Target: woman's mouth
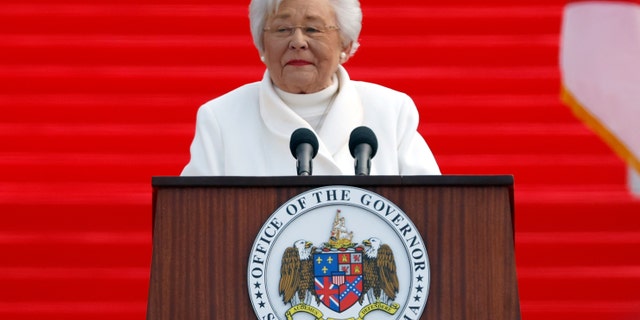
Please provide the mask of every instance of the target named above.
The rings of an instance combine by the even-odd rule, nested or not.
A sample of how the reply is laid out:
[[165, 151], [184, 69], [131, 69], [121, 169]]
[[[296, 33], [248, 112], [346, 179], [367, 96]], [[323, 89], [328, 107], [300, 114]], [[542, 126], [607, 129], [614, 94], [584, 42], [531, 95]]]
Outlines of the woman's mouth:
[[304, 60], [299, 60], [295, 59], [297, 60], [291, 60], [287, 62], [287, 65], [296, 66], [301, 66], [310, 65], [311, 63], [311, 62]]

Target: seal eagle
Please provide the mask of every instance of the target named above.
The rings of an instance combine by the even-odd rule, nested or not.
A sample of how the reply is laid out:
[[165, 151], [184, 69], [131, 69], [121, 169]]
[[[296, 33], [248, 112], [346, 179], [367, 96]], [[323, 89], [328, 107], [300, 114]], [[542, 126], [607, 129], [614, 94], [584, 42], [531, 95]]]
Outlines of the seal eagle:
[[370, 304], [379, 301], [388, 304], [396, 298], [396, 295], [399, 291], [399, 284], [393, 252], [387, 244], [382, 244], [380, 239], [374, 237], [363, 241], [365, 247], [363, 261], [363, 291], [359, 301], [361, 304], [366, 294]]
[[314, 267], [312, 255], [312, 243], [304, 240], [296, 240], [292, 247], [288, 247], [283, 254], [281, 268], [281, 276], [279, 286], [279, 292], [283, 299], [284, 303], [291, 303], [292, 306], [302, 303], [309, 304], [314, 296], [316, 296], [315, 292]]

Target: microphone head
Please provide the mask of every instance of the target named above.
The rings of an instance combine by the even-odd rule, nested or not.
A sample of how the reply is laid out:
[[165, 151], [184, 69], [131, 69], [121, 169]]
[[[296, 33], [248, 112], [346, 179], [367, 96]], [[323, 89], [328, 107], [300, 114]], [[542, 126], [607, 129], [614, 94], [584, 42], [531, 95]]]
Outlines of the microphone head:
[[361, 126], [354, 129], [351, 133], [349, 143], [349, 147], [351, 155], [355, 158], [355, 150], [358, 145], [365, 143], [371, 146], [371, 159], [375, 156], [378, 146], [378, 142], [375, 133], [369, 128], [365, 126]]
[[299, 145], [303, 143], [307, 143], [311, 145], [313, 150], [312, 158], [316, 156], [318, 152], [319, 146], [318, 140], [314, 133], [310, 130], [306, 128], [299, 128], [294, 131], [291, 136], [290, 143], [290, 150], [295, 159], [297, 158], [297, 154], [296, 150]]

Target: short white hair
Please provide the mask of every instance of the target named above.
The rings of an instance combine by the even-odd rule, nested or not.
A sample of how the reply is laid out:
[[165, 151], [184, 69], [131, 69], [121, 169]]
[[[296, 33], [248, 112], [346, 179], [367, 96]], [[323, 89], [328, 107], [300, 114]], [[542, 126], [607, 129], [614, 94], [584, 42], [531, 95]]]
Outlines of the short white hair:
[[[337, 22], [343, 41], [343, 46], [348, 46], [351, 42], [351, 47], [350, 56], [354, 55], [359, 46], [358, 38], [362, 28], [362, 13], [359, 0], [327, 0], [332, 6], [336, 15]], [[267, 18], [269, 14], [277, 12], [279, 5], [284, 0], [252, 0], [249, 7], [249, 15], [251, 32], [254, 43], [260, 54], [264, 54], [263, 34]]]

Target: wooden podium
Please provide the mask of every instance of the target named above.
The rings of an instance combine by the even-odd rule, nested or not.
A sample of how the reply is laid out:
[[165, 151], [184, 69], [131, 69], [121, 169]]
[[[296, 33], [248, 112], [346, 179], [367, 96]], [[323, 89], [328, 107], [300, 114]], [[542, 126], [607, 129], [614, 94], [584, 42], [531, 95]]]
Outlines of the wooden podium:
[[247, 266], [251, 248], [261, 227], [276, 209], [293, 197], [314, 188], [331, 185], [353, 186], [374, 192], [393, 202], [410, 217], [425, 241], [429, 257], [431, 281], [427, 303], [421, 319], [520, 319], [519, 298], [514, 253], [513, 176], [321, 176], [300, 177], [153, 177], [153, 247], [147, 319], [256, 319], [248, 294], [247, 279]]

